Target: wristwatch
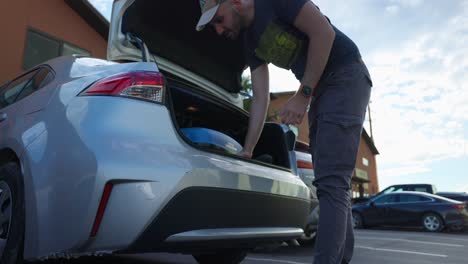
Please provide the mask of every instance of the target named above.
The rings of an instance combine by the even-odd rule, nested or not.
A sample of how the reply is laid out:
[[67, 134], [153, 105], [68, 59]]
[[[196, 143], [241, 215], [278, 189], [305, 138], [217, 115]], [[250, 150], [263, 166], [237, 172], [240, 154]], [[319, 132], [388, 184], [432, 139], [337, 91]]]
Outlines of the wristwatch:
[[302, 85], [300, 92], [304, 97], [308, 98], [312, 97], [313, 89], [310, 87], [306, 85]]

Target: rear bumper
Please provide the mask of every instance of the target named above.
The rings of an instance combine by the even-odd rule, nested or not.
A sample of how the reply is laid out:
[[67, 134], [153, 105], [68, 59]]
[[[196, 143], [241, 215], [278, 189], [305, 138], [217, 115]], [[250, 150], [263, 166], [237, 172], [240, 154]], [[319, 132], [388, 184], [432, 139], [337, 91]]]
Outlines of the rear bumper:
[[453, 215], [445, 220], [445, 223], [447, 227], [468, 227], [468, 214], [462, 213], [464, 214], [462, 214], [455, 216]]
[[309, 209], [309, 201], [283, 196], [226, 189], [206, 188], [188, 188], [177, 195], [167, 204], [161, 212], [130, 247], [120, 252], [130, 253], [162, 251], [189, 253], [200, 251], [210, 251], [228, 248], [251, 248], [265, 242], [301, 237]]
[[[67, 112], [73, 118], [64, 126], [59, 122], [50, 122], [50, 132], [41, 134], [28, 148], [25, 155], [29, 160], [28, 175], [26, 185], [31, 188], [27, 198], [32, 213], [28, 215], [25, 239], [25, 259], [45, 258], [64, 252], [75, 254], [106, 251], [113, 252], [131, 247], [148, 232], [168, 231], [152, 238], [155, 244], [164, 242], [169, 236], [189, 231], [224, 228], [303, 228], [308, 210], [308, 189], [298, 177], [290, 172], [263, 166], [232, 157], [228, 157], [198, 150], [189, 145], [179, 137], [166, 107], [143, 101], [95, 96], [79, 98], [70, 105]], [[113, 187], [96, 236], [89, 236], [97, 215], [104, 188], [109, 182]], [[300, 215], [304, 223], [296, 224], [280, 221], [275, 225], [269, 218], [279, 218], [288, 215]], [[66, 143], [48, 138], [56, 138], [58, 134], [67, 139]], [[199, 188], [218, 191], [197, 192], [191, 195], [192, 191]], [[225, 219], [235, 219], [237, 224], [225, 225]], [[47, 191], [32, 189], [32, 186], [47, 186]], [[218, 200], [223, 202], [204, 208], [204, 204], [209, 205]], [[294, 201], [281, 206], [282, 201]], [[193, 223], [189, 227], [180, 221]], [[168, 229], [165, 223], [175, 224]], [[190, 214], [184, 214], [184, 210], [192, 210]], [[162, 217], [171, 211], [170, 217]]]
[[305, 232], [307, 233], [311, 233], [316, 231], [318, 226], [319, 216], [319, 211], [320, 213], [319, 207], [319, 203], [318, 199], [312, 199], [310, 205], [310, 212], [307, 218], [307, 223], [305, 228]]

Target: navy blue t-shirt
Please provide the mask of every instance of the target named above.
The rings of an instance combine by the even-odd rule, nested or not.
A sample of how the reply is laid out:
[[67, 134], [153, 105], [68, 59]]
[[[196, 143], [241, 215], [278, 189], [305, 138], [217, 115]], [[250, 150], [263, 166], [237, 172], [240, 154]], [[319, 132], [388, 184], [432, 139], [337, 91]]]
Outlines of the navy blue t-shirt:
[[[266, 63], [271, 63], [281, 68], [292, 70], [298, 80], [302, 80], [307, 63], [309, 39], [307, 35], [300, 31], [294, 26], [294, 22], [299, 13], [302, 8], [309, 0], [254, 0], [255, 6], [255, 16], [251, 25], [244, 33], [244, 41], [247, 65], [253, 70]], [[336, 34], [328, 62], [324, 72], [323, 76], [332, 71], [341, 65], [360, 57], [359, 50], [353, 41], [335, 27], [332, 26]]]

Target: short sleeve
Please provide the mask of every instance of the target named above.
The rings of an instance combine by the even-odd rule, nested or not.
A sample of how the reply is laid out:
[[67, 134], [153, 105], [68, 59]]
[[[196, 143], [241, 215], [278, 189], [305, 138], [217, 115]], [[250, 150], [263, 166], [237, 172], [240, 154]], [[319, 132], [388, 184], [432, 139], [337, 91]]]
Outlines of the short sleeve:
[[290, 24], [294, 24], [295, 20], [302, 8], [306, 3], [310, 1], [311, 0], [271, 0], [273, 3], [273, 5], [276, 15], [285, 22]]
[[255, 55], [251, 55], [247, 57], [247, 63], [250, 68], [251, 71], [253, 71], [260, 66], [264, 64], [266, 64], [266, 62], [260, 59], [256, 56]]
[[264, 64], [266, 64], [266, 62], [257, 57], [255, 53], [255, 46], [253, 42], [248, 38], [247, 38], [245, 39], [244, 40], [244, 47], [245, 59], [247, 64], [250, 68], [251, 71], [253, 71], [260, 66]]

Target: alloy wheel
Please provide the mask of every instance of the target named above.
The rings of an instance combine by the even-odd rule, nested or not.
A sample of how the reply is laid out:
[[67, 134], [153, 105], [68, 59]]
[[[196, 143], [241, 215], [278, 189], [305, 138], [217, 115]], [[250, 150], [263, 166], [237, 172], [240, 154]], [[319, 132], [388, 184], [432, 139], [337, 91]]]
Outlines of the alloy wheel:
[[424, 224], [427, 230], [434, 231], [438, 230], [441, 224], [440, 221], [437, 216], [433, 215], [427, 215], [424, 220]]
[[359, 228], [363, 225], [361, 225], [361, 220], [360, 216], [353, 213], [352, 218], [352, 222], [353, 228]]
[[5, 181], [0, 181], [0, 257], [2, 256], [6, 245], [9, 233], [9, 229], [11, 224], [12, 212], [12, 198], [11, 191], [8, 185]]

